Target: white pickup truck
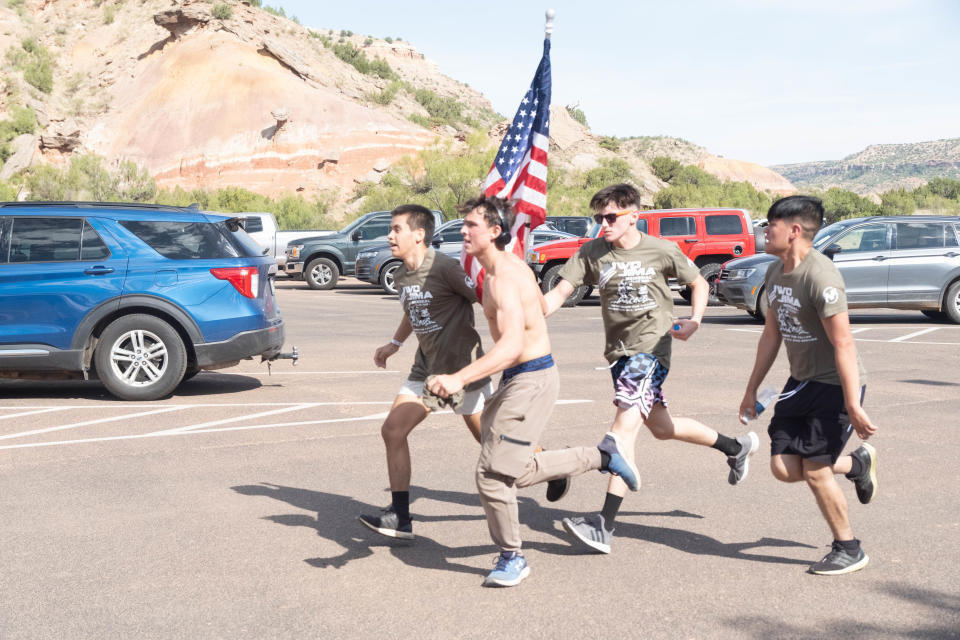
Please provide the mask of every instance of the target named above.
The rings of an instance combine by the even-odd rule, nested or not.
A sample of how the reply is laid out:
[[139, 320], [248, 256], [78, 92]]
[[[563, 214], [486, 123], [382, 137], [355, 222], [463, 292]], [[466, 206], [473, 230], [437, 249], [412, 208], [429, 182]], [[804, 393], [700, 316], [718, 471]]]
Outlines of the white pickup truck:
[[243, 212], [235, 215], [243, 221], [244, 230], [264, 249], [264, 255], [270, 255], [274, 257], [281, 273], [284, 272], [283, 266], [286, 261], [286, 247], [289, 242], [303, 238], [329, 235], [337, 233], [333, 230], [294, 230], [280, 231], [275, 218], [273, 214], [268, 212]]

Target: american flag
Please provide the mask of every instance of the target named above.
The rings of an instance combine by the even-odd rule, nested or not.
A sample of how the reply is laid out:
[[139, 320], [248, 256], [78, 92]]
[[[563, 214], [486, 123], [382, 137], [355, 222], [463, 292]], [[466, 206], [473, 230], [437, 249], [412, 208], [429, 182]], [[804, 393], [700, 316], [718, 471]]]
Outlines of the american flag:
[[[549, 113], [551, 98], [550, 40], [545, 38], [542, 57], [531, 85], [522, 100], [515, 116], [500, 146], [483, 186], [483, 194], [511, 200], [516, 216], [511, 230], [513, 238], [508, 248], [523, 259], [527, 232], [545, 222], [546, 213], [546, 183], [547, 173]], [[462, 250], [460, 259], [464, 269], [475, 284], [478, 297], [482, 299], [483, 267], [472, 257]]]

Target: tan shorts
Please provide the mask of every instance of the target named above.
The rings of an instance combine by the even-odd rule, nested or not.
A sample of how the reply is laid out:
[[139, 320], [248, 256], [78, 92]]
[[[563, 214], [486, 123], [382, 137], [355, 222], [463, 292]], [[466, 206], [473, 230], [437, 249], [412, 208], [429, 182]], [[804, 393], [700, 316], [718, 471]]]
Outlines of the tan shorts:
[[[493, 394], [492, 382], [488, 381], [487, 384], [475, 390], [464, 392], [464, 399], [462, 404], [453, 412], [458, 415], [474, 415], [483, 411], [485, 404], [485, 400]], [[426, 382], [407, 379], [403, 384], [396, 395], [408, 395], [422, 398]]]

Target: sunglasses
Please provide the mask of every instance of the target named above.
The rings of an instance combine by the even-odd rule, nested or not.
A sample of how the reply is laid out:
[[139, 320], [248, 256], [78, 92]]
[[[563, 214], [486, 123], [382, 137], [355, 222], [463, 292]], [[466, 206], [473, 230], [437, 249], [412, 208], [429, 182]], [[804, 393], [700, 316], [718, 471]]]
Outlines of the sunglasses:
[[637, 209], [630, 209], [617, 212], [604, 214], [596, 214], [592, 217], [597, 224], [601, 224], [605, 220], [608, 225], [613, 225], [619, 217], [628, 214], [637, 212]]

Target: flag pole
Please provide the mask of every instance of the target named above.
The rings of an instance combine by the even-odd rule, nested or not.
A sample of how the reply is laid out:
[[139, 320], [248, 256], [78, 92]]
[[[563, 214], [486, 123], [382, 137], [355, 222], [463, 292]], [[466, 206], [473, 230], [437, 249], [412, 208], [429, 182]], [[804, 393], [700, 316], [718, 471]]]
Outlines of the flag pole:
[[549, 40], [553, 31], [554, 25], [555, 10], [551, 8], [548, 8], [545, 13], [546, 22], [545, 25], [545, 39]]

